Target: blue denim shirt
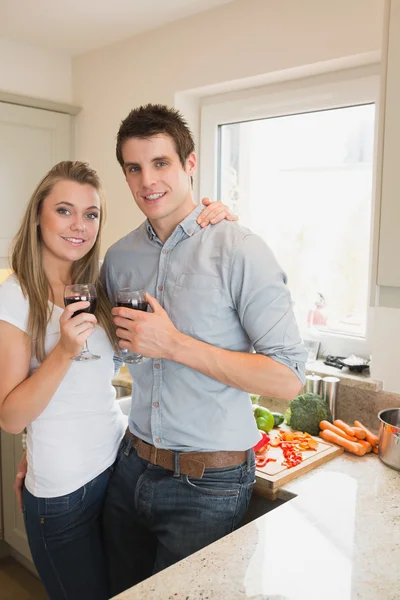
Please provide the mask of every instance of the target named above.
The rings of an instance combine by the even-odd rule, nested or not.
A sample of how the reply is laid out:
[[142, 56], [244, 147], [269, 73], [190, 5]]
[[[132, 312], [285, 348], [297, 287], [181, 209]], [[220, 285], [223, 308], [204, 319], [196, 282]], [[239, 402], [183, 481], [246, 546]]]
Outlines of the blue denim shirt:
[[[285, 276], [271, 251], [262, 239], [237, 223], [224, 221], [203, 229], [195, 222], [203, 207], [199, 206], [179, 224], [164, 244], [160, 241], [148, 221], [113, 245], [107, 252], [102, 268], [102, 276], [111, 300], [119, 288], [146, 289], [165, 309], [178, 330], [203, 342], [232, 351], [261, 353], [289, 367], [304, 383], [306, 351], [300, 337]], [[153, 359], [137, 365], [128, 365], [133, 379], [132, 404], [129, 419], [130, 430], [140, 438], [158, 447], [181, 451], [244, 450], [253, 446], [259, 439], [248, 393], [228, 386], [180, 363], [164, 359]]]

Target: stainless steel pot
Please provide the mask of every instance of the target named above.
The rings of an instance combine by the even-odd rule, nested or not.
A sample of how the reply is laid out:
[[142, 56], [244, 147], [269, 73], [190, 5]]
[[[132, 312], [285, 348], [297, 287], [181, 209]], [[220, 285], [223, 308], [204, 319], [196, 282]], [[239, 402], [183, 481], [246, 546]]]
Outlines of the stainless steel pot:
[[379, 446], [379, 457], [387, 466], [400, 471], [400, 408], [396, 408], [392, 409], [386, 409], [379, 412], [378, 417], [380, 421]]

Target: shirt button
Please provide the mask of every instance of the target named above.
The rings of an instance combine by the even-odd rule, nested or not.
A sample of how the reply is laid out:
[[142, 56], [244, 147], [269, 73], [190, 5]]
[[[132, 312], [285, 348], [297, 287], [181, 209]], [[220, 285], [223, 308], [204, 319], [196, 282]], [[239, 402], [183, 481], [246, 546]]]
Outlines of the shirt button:
[[160, 443], [161, 441], [161, 439], [160, 438], [156, 438], [155, 441], [156, 443]]
[[158, 289], [161, 293], [163, 290], [164, 289], [162, 284], [161, 283], [158, 287]]
[[153, 407], [158, 408], [159, 406], [159, 401], [158, 403], [157, 401], [153, 403]]
[[164, 255], [167, 255], [169, 251], [167, 249], [163, 249], [163, 251], [162, 251]]
[[188, 229], [188, 234], [191, 235], [193, 234], [193, 229], [191, 228]]
[[159, 363], [155, 363], [154, 366], [154, 368], [159, 369], [160, 368], [160, 364]]

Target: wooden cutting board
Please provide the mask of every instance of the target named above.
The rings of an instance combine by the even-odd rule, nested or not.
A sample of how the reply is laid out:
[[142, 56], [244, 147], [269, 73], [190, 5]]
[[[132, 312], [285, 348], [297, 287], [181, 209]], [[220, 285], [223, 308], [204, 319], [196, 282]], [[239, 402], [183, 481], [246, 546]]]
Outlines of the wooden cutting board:
[[[313, 437], [318, 443], [318, 448], [314, 451], [308, 451], [302, 452], [303, 460], [300, 464], [294, 467], [288, 468], [281, 465], [284, 459], [281, 447], [272, 447], [268, 448], [267, 457], [276, 458], [276, 462], [270, 462], [264, 467], [256, 469], [256, 479], [255, 492], [272, 500], [276, 499], [279, 488], [286, 484], [297, 477], [326, 462], [343, 453], [344, 449], [338, 446], [332, 445], [317, 437]], [[274, 429], [268, 434], [272, 440], [279, 435], [279, 429]], [[283, 427], [282, 429], [286, 430], [290, 428]]]

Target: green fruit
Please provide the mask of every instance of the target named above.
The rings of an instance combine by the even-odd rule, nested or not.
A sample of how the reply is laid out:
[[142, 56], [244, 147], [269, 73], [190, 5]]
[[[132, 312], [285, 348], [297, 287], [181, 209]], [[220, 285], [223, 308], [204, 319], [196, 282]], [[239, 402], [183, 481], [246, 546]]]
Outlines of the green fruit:
[[271, 431], [274, 426], [274, 418], [272, 414], [268, 411], [268, 415], [256, 417], [256, 422], [258, 429], [264, 431], [268, 433]]
[[272, 412], [272, 414], [274, 418], [274, 427], [278, 427], [283, 423], [285, 418], [283, 414], [278, 412]]

